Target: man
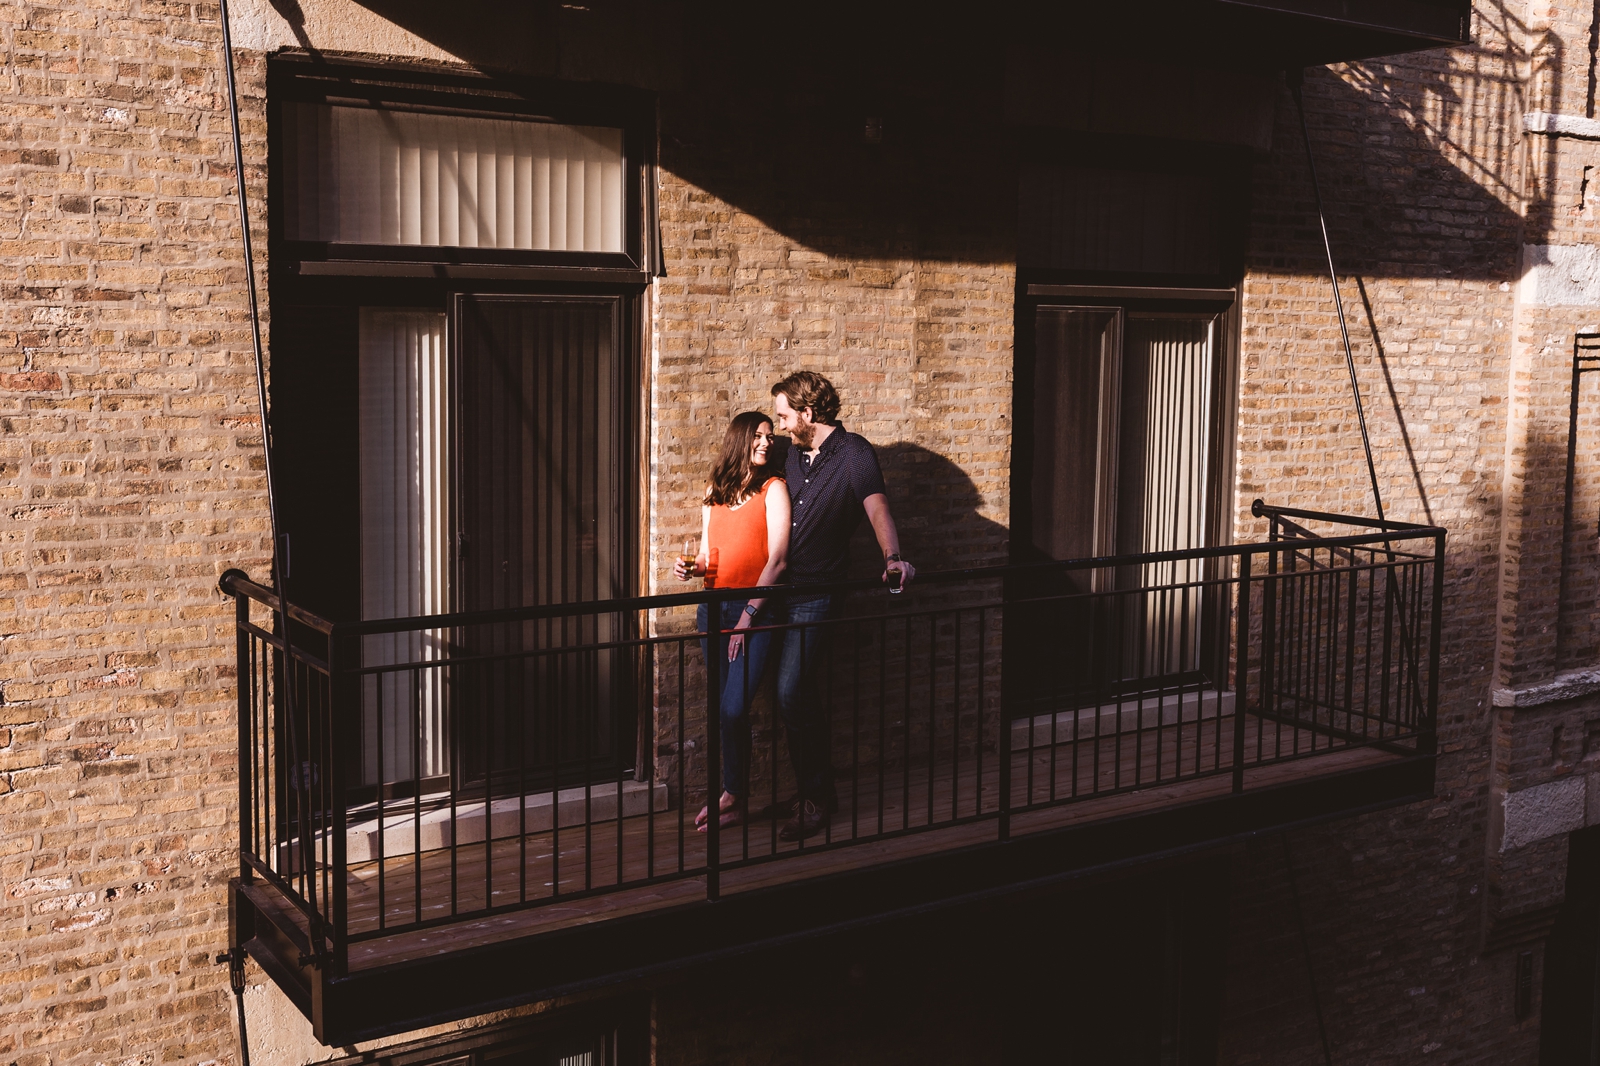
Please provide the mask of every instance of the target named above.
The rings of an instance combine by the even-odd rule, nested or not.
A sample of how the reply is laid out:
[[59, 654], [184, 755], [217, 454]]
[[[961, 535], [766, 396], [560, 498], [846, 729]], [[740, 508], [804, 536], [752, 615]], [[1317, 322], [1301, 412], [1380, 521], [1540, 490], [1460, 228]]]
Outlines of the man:
[[[884, 581], [897, 572], [902, 587], [914, 577], [914, 567], [901, 558], [898, 533], [889, 508], [881, 471], [872, 445], [837, 422], [841, 402], [831, 382], [818, 373], [799, 370], [771, 387], [779, 429], [793, 439], [784, 470], [793, 511], [787, 581], [799, 586], [841, 580], [847, 576], [848, 542], [865, 514], [885, 558]], [[778, 697], [799, 790], [792, 813], [779, 832], [784, 840], [800, 840], [819, 832], [836, 805], [831, 772], [831, 746], [819, 699], [804, 692], [826, 636], [826, 627], [808, 627], [834, 616], [840, 598], [837, 594], [796, 589], [786, 600], [788, 622], [802, 624], [785, 632], [779, 658]]]

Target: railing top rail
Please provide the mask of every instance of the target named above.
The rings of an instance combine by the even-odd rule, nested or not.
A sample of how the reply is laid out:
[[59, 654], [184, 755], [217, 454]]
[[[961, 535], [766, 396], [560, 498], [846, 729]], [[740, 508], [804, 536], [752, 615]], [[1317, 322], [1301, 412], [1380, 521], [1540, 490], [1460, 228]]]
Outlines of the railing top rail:
[[[242, 570], [230, 569], [221, 574], [218, 585], [224, 594], [232, 596], [245, 596], [263, 604], [275, 612], [281, 609], [276, 590], [253, 581]], [[321, 633], [332, 635], [334, 623], [293, 604], [289, 604], [287, 609], [290, 618]]]
[[[450, 613], [426, 616], [334, 623], [291, 604], [290, 617], [323, 633], [355, 636], [515, 622], [528, 622], [582, 616], [654, 610], [760, 596], [793, 596], [883, 589], [881, 579], [865, 578], [819, 584], [713, 589], [595, 601]], [[1263, 515], [1272, 513], [1377, 528], [1379, 532], [1330, 537], [1225, 545], [1204, 548], [1066, 560], [1046, 560], [943, 571], [922, 571], [914, 579], [917, 586], [954, 584], [1054, 572], [1068, 572], [1155, 563], [1231, 558], [1246, 555], [1303, 551], [1308, 547], [1329, 548], [1377, 547], [1392, 554], [1394, 542], [1436, 538], [1446, 532], [1441, 528], [1388, 523], [1381, 526], [1373, 520], [1270, 507], [1257, 501]], [[279, 602], [273, 590], [249, 580], [240, 570], [230, 570], [223, 575], [219, 585], [226, 594], [249, 596], [276, 610]]]
[[1391, 519], [1382, 520], [1301, 509], [1269, 505], [1259, 498], [1252, 502], [1251, 514], [1257, 517], [1279, 517], [1324, 522], [1385, 530], [1402, 531], [1409, 534], [1441, 535], [1447, 532], [1441, 527], [1396, 521]]

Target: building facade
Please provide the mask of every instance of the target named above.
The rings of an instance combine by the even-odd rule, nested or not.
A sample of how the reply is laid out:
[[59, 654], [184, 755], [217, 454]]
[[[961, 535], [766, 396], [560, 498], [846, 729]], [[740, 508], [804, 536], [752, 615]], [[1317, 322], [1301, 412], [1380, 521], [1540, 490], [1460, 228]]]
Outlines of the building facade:
[[[1145, 13], [905, 13], [832, 7], [782, 22], [712, 5], [466, 3], [447, 10], [375, 0], [237, 0], [230, 21], [270, 407], [258, 405], [219, 9], [209, 3], [25, 3], [0, 12], [6, 48], [0, 310], [0, 1060], [26, 1066], [237, 1061], [239, 1033], [223, 953], [246, 941], [245, 1013], [256, 1063], [346, 1061], [967, 1062], [1572, 1062], [1591, 1052], [1600, 928], [1600, 517], [1595, 488], [1600, 350], [1595, 11], [1577, 2], [1430, 4], [1378, 26], [1323, 19], [1313, 3], [1151, 5]], [[441, 675], [452, 655], [533, 663], [543, 616], [352, 631], [364, 622], [664, 595], [728, 416], [771, 407], [771, 383], [803, 367], [835, 381], [847, 426], [876, 443], [906, 555], [930, 578], [891, 609], [859, 590], [827, 689], [837, 773], [856, 768], [848, 848], [727, 869], [725, 898], [672, 827], [703, 802], [713, 750], [691, 605], [585, 615], [572, 665]], [[1391, 524], [1346, 545], [1248, 551], [1288, 528], [1251, 504], [1372, 518], [1376, 488]], [[1098, 760], [1105, 734], [1173, 749], [1102, 792], [1099, 760], [1057, 801], [1058, 761]], [[578, 833], [585, 892], [529, 883], [527, 840]], [[416, 907], [405, 936], [464, 937], [440, 948], [355, 937], [350, 914]], [[756, 787], [789, 788], [770, 699], [755, 712]], [[289, 680], [270, 640], [286, 632], [324, 667], [328, 688]], [[516, 898], [495, 896], [496, 840], [518, 848]], [[288, 626], [262, 597], [276, 562], [301, 616]], [[672, 872], [622, 852], [640, 818]], [[1337, 266], [1353, 367], [1347, 366], [1318, 205]], [[569, 709], [537, 720], [465, 709], [537, 702]], [[262, 445], [271, 429], [277, 547]], [[449, 892], [425, 915], [424, 870]], [[1349, 702], [1360, 662], [1368, 715]], [[929, 814], [911, 826], [913, 778]]]

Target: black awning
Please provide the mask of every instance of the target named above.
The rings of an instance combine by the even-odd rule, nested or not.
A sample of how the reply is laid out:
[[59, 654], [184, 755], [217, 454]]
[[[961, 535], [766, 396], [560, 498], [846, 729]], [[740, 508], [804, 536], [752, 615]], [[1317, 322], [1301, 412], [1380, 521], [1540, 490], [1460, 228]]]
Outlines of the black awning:
[[1471, 45], [1471, 0], [1213, 0], [1206, 4], [1184, 6], [1213, 8], [1221, 23], [1218, 28], [1234, 31], [1257, 57], [1282, 56], [1283, 65], [1309, 66], [1362, 59], [1430, 48]]
[[1126, 0], [1114, 5], [1064, 4], [1051, 8], [1015, 4], [1008, 14], [1009, 31], [1013, 41], [1046, 44], [1068, 51], [1139, 61], [1176, 62], [1187, 65], [1266, 70], [1310, 67], [1442, 47], [1471, 45], [1471, 0]]

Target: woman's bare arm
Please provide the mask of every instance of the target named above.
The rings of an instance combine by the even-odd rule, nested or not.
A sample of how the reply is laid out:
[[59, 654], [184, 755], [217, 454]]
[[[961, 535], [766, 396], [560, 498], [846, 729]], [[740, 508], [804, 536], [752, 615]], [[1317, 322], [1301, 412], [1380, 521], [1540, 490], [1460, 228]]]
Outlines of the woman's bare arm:
[[[765, 491], [766, 520], [768, 547], [767, 561], [758, 580], [758, 586], [769, 586], [777, 583], [787, 565], [791, 516], [791, 506], [786, 486]], [[759, 610], [764, 602], [764, 598], [754, 597], [748, 602]], [[739, 628], [747, 627], [752, 616], [747, 613], [741, 618]]]

